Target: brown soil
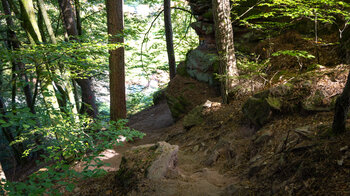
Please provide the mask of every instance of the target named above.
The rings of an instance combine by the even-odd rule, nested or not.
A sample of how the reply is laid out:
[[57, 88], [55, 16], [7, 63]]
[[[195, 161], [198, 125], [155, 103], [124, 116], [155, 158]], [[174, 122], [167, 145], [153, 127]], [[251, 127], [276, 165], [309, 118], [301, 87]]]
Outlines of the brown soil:
[[[165, 101], [137, 114], [130, 118], [129, 126], [144, 132], [148, 135], [144, 139], [126, 143], [125, 145], [114, 149], [113, 156], [104, 161], [113, 164], [105, 170], [111, 171], [106, 176], [81, 182], [73, 195], [118, 195], [118, 190], [115, 184], [115, 172], [119, 167], [121, 154], [133, 146], [160, 141], [165, 141], [179, 146], [177, 172], [160, 181], [143, 180], [136, 189], [130, 189], [129, 195], [350, 195], [350, 182], [348, 178], [350, 171], [350, 133], [339, 136], [334, 136], [329, 132], [334, 112], [323, 112], [303, 114], [295, 113], [280, 114], [256, 132], [243, 117], [241, 110], [242, 105], [249, 95], [234, 99], [229, 105], [214, 108], [206, 113], [203, 122], [187, 130], [182, 126], [182, 119], [173, 124], [171, 116]], [[206, 97], [213, 102], [221, 99]], [[345, 83], [345, 78], [341, 78], [341, 83]]]

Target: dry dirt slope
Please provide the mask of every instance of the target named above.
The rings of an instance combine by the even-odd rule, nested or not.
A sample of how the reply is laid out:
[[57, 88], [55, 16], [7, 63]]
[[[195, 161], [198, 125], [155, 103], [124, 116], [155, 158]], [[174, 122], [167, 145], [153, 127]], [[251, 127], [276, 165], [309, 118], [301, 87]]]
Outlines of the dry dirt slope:
[[[103, 168], [111, 173], [100, 179], [91, 179], [81, 184], [76, 190], [74, 194], [85, 195], [118, 195], [118, 188], [113, 185], [114, 181], [113, 177], [118, 169], [121, 161], [122, 154], [134, 146], [155, 143], [165, 139], [172, 133], [182, 132], [182, 122], [174, 123], [167, 105], [164, 101], [156, 105], [151, 107], [133, 116], [129, 120], [129, 126], [147, 134], [144, 138], [133, 142], [129, 142], [122, 146], [114, 149], [105, 151], [103, 161], [111, 165]], [[215, 169], [204, 166], [198, 161], [198, 157], [191, 153], [185, 152], [180, 148], [178, 158], [176, 173], [164, 179], [157, 181], [145, 180], [138, 190], [130, 190], [130, 195], [217, 195], [221, 195], [225, 188], [232, 180], [232, 179], [221, 174]]]

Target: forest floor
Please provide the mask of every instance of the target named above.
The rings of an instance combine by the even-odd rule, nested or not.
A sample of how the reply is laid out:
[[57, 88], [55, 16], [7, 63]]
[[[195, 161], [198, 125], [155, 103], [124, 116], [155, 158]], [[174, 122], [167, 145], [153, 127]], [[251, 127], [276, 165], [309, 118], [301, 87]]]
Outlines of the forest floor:
[[[350, 195], [350, 182], [348, 178], [350, 174], [350, 131], [342, 135], [332, 135], [330, 131], [334, 113], [333, 110], [308, 112], [304, 111], [290, 112], [279, 112], [257, 131], [244, 116], [242, 110], [242, 106], [251, 95], [251, 93], [237, 97], [228, 104], [220, 104], [220, 98], [213, 96], [209, 96], [208, 89], [203, 88], [203, 84], [188, 78], [180, 77], [174, 77], [174, 83], [168, 86], [173, 93], [182, 95], [192, 101], [196, 100], [202, 104], [207, 100], [211, 100], [211, 106], [200, 114], [202, 119], [186, 128], [183, 117], [173, 122], [166, 100], [130, 117], [128, 125], [132, 128], [146, 133], [145, 138], [127, 142], [122, 146], [102, 152], [105, 156], [103, 161], [111, 164], [104, 170], [109, 171], [107, 175], [99, 178], [90, 179], [80, 182], [72, 195], [120, 195], [115, 180], [123, 154], [135, 146], [146, 144], [153, 144], [159, 141], [164, 141], [179, 146], [176, 173], [159, 180], [151, 180], [146, 178], [140, 181], [136, 187], [124, 187], [129, 191], [127, 195], [224, 195]], [[316, 81], [332, 76], [327, 82], [335, 81], [340, 84], [345, 84], [348, 71], [341, 67], [340, 71], [335, 68], [328, 68], [311, 75], [308, 79]], [[327, 88], [331, 91], [341, 91], [342, 85], [332, 85], [321, 82], [321, 86]], [[331, 73], [338, 73], [337, 77], [333, 77]], [[350, 119], [346, 124], [350, 127]], [[197, 89], [195, 93], [192, 89]]]
[[[152, 188], [152, 190], [142, 190], [145, 191], [141, 195], [220, 195], [220, 194], [226, 186], [234, 180], [233, 178], [219, 173], [216, 169], [204, 167], [192, 153], [183, 152], [180, 147], [178, 155], [177, 175], [157, 182], [157, 184], [149, 185], [148, 184], [147, 189]], [[101, 153], [106, 156], [102, 157], [103, 162], [110, 164], [101, 168], [109, 172], [118, 170], [123, 153], [135, 146], [147, 144], [153, 144], [159, 141], [164, 141], [170, 134], [182, 129], [182, 123], [176, 123], [175, 125], [169, 109], [165, 101], [162, 102], [136, 114], [130, 117], [128, 125], [130, 127], [146, 134], [146, 136], [142, 139], [137, 139], [134, 141], [125, 142], [123, 146], [119, 146], [114, 149], [108, 149]], [[76, 189], [76, 194], [85, 195], [98, 195], [104, 193], [107, 195], [115, 195], [107, 188], [110, 186], [106, 181], [92, 180], [93, 181], [84, 182], [81, 187]], [[141, 193], [135, 193], [135, 195], [139, 195]]]

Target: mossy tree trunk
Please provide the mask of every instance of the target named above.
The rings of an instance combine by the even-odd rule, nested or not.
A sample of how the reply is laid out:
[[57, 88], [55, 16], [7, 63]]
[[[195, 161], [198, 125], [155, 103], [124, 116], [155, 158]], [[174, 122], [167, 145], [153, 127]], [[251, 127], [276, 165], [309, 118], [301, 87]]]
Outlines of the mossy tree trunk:
[[221, 82], [221, 93], [224, 103], [228, 103], [228, 94], [233, 88], [237, 83], [238, 70], [237, 70], [235, 54], [234, 48], [233, 33], [230, 16], [230, 0], [212, 0], [213, 13], [215, 28], [215, 33], [217, 50], [219, 57], [219, 75], [222, 77]]
[[44, 21], [44, 23], [48, 32], [49, 35], [52, 43], [55, 44], [57, 44], [56, 38], [54, 33], [53, 30], [50, 19], [47, 13], [44, 1], [42, 0], [37, 0], [40, 11], [41, 14]]
[[[74, 113], [75, 114], [79, 113], [78, 112], [74, 97], [72, 83], [71, 85], [70, 78], [70, 74], [69, 70], [65, 70], [61, 64], [60, 69], [47, 70], [50, 72], [52, 72], [59, 76], [63, 78], [62, 82], [57, 81], [57, 79], [53, 78], [51, 78], [55, 83], [58, 89], [55, 89], [56, 94], [59, 94], [58, 97], [59, 104], [64, 112], [68, 109]], [[56, 38], [54, 33], [53, 30], [50, 19], [47, 13], [45, 4], [43, 0], [37, 0], [41, 17], [42, 18], [45, 25], [45, 27], [50, 37], [51, 43], [53, 44], [57, 44]], [[72, 104], [72, 107], [66, 104], [69, 102], [67, 100]], [[40, 31], [44, 32], [43, 26]]]
[[[28, 34], [29, 39], [32, 43], [33, 44], [40, 44], [42, 43], [42, 39], [38, 23], [37, 23], [32, 0], [22, 0], [20, 1], [21, 11], [21, 18], [23, 21], [23, 26]], [[45, 81], [47, 82], [45, 83], [41, 83], [41, 92], [43, 92], [43, 96], [46, 103], [51, 105], [53, 109], [58, 110], [59, 106], [57, 98], [54, 96], [55, 94], [54, 88], [52, 84], [52, 81], [50, 79]], [[38, 78], [42, 77], [39, 74]]]

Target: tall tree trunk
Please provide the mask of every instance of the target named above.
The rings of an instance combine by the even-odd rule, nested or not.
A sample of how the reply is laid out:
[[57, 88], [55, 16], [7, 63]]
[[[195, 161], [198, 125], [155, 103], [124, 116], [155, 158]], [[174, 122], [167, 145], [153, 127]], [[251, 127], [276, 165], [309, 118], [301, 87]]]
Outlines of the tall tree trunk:
[[[75, 79], [78, 84], [81, 88], [82, 94], [82, 105], [80, 111], [82, 113], [86, 113], [90, 116], [94, 118], [96, 118], [98, 114], [98, 109], [96, 103], [96, 99], [94, 91], [92, 89], [92, 82], [91, 78], [85, 78], [81, 79]], [[63, 17], [66, 30], [71, 40], [77, 40], [77, 36], [79, 35], [75, 18], [75, 14], [74, 14], [70, 0], [58, 0]]]
[[[23, 82], [25, 83], [23, 89], [26, 101], [26, 103], [32, 113], [36, 113], [33, 105], [33, 97], [31, 87], [30, 87], [28, 78], [25, 72], [25, 67], [24, 63], [16, 61], [13, 61], [12, 64], [16, 66], [20, 73], [19, 73]], [[9, 46], [11, 50], [18, 50], [20, 47], [20, 42], [19, 42], [15, 33], [13, 30], [14, 24], [11, 17], [6, 17], [7, 30], [8, 42], [8, 46]], [[2, 1], [2, 5], [5, 15], [10, 16], [11, 16], [11, 10], [9, 4], [7, 0], [0, 0]]]
[[165, 30], [166, 40], [168, 59], [169, 69], [170, 75], [170, 79], [172, 79], [175, 77], [176, 71], [176, 65], [174, 49], [173, 42], [173, 35], [171, 19], [171, 0], [164, 0], [164, 20]]
[[[70, 72], [63, 69], [59, 69], [51, 70], [47, 70], [61, 76], [63, 80], [60, 82], [52, 78], [54, 81], [58, 89], [55, 89], [56, 93], [60, 95], [58, 100], [63, 112], [67, 112], [64, 110], [67, 109], [67, 99], [73, 106], [71, 109], [72, 112], [76, 114], [78, 113], [74, 97], [72, 84], [71, 84], [69, 76], [70, 76]], [[44, 4], [43, 0], [37, 0], [38, 2], [40, 13], [46, 28], [49, 34], [51, 41], [52, 44], [57, 44], [56, 38], [54, 33], [53, 30], [50, 19], [47, 13], [45, 4]], [[44, 29], [41, 30], [44, 31]]]
[[[32, 0], [22, 0], [20, 1], [21, 9], [21, 17], [23, 21], [23, 25], [25, 29], [28, 33], [28, 37], [33, 39], [31, 44], [40, 44], [42, 43], [42, 39], [40, 31], [36, 18], [35, 14]], [[59, 108], [58, 102], [56, 97], [54, 96], [55, 94], [54, 88], [51, 80], [48, 80], [44, 85], [42, 82], [41, 90], [43, 94], [46, 103], [50, 104], [51, 105], [53, 109], [58, 110]], [[49, 96], [44, 96], [44, 95], [48, 95]]]
[[57, 44], [56, 38], [52, 28], [51, 22], [46, 10], [46, 8], [43, 0], [36, 0], [38, 1], [38, 5], [40, 10], [40, 12], [44, 21], [44, 23], [45, 25], [51, 40], [51, 41], [53, 44]]
[[237, 83], [238, 70], [237, 70], [235, 54], [234, 47], [233, 35], [233, 31], [230, 18], [230, 0], [212, 0], [213, 14], [215, 26], [216, 44], [219, 57], [219, 74], [225, 78], [221, 82], [221, 93], [224, 103], [228, 103], [228, 94], [233, 88]]
[[[335, 111], [333, 123], [332, 127], [332, 131], [337, 134], [338, 134], [342, 133], [346, 131], [346, 121], [350, 105], [350, 71], [349, 73], [346, 84], [341, 95], [337, 98], [335, 106]], [[339, 55], [342, 59], [343, 63], [348, 64], [350, 64], [350, 29], [348, 28], [343, 34], [341, 39], [340, 42], [341, 42], [340, 53]]]
[[[125, 85], [125, 74], [124, 51], [124, 47], [120, 47], [109, 51], [110, 54], [109, 59], [109, 64], [110, 74], [109, 72], [110, 80], [110, 119], [113, 121], [120, 119], [126, 118], [126, 108]], [[106, 0], [107, 18], [108, 34], [111, 35], [109, 42], [113, 44], [118, 43], [124, 43], [123, 32], [123, 25], [124, 21], [123, 16], [123, 0]]]

